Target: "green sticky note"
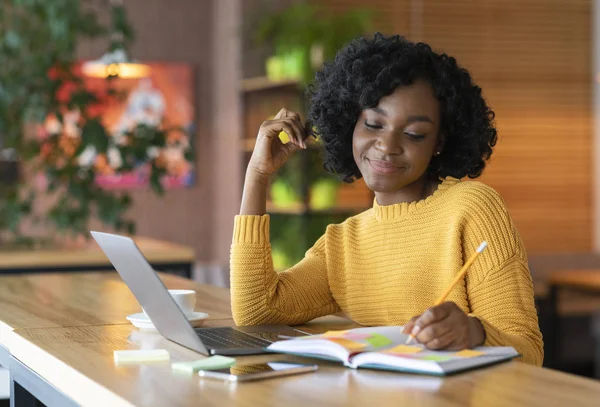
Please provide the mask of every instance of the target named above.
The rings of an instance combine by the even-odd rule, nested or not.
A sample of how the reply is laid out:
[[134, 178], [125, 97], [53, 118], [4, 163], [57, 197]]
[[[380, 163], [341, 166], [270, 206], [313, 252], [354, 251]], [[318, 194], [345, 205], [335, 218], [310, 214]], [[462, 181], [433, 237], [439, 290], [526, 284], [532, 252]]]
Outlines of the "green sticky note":
[[389, 345], [393, 343], [390, 339], [383, 335], [377, 333], [373, 333], [369, 337], [365, 339], [370, 345], [376, 348], [383, 347]]
[[211, 370], [227, 368], [232, 366], [236, 363], [236, 359], [218, 355], [203, 359], [189, 362], [178, 362], [172, 364], [172, 369], [188, 373], [192, 373], [196, 372], [200, 370]]
[[452, 359], [452, 357], [439, 355], [428, 355], [424, 356], [420, 359], [438, 362], [442, 362], [447, 361]]

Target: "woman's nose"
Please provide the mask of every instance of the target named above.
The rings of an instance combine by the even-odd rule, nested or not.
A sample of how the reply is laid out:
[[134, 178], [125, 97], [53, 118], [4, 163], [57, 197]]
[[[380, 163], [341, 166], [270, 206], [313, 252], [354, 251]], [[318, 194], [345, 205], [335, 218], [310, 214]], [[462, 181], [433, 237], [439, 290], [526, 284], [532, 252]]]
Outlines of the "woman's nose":
[[376, 147], [382, 154], [387, 155], [397, 155], [402, 153], [403, 149], [400, 137], [394, 132], [389, 131], [387, 132], [381, 132], [378, 134], [378, 138], [376, 142]]

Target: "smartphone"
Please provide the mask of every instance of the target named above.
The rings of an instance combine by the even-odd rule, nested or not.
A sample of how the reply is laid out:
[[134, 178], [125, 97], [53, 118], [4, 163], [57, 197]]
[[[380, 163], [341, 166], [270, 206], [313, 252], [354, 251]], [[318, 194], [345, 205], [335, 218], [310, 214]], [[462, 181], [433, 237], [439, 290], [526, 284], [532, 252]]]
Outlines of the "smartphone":
[[225, 380], [232, 382], [242, 382], [297, 374], [313, 372], [318, 369], [318, 365], [313, 365], [294, 363], [283, 361], [273, 361], [268, 363], [248, 365], [234, 366], [225, 369], [209, 370], [199, 370], [198, 375], [205, 378]]

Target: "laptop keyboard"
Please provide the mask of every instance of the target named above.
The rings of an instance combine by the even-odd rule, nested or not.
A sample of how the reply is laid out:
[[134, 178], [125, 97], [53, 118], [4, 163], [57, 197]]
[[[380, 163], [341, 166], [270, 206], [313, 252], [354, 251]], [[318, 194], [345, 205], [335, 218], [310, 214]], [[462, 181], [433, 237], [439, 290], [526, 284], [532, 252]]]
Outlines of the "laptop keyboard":
[[208, 348], [217, 349], [259, 348], [263, 348], [268, 346], [273, 342], [277, 340], [277, 333], [266, 332], [264, 333], [244, 333], [231, 328], [201, 328], [195, 330], [202, 341]]

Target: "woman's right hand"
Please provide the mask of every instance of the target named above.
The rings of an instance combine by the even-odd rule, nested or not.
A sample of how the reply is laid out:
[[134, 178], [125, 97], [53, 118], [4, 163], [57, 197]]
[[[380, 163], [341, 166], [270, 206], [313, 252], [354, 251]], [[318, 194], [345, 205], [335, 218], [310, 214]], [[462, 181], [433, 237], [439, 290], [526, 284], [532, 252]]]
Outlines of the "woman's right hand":
[[[251, 171], [253, 175], [267, 180], [284, 165], [291, 155], [301, 148], [306, 149], [306, 145], [305, 140], [307, 136], [299, 115], [296, 113], [282, 108], [272, 120], [268, 120], [262, 123], [258, 133], [255, 146], [248, 167], [247, 173]], [[280, 139], [278, 134], [282, 131], [288, 134], [290, 141], [284, 145]]]

